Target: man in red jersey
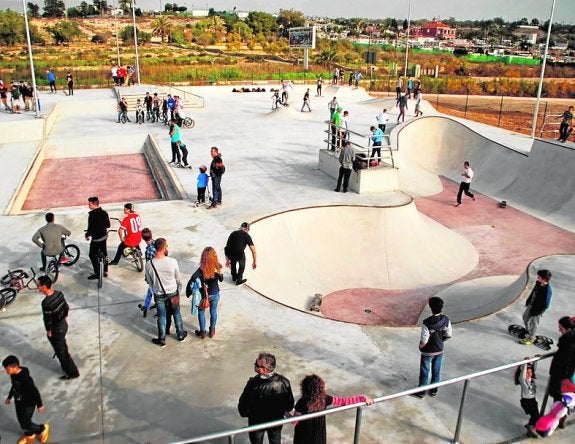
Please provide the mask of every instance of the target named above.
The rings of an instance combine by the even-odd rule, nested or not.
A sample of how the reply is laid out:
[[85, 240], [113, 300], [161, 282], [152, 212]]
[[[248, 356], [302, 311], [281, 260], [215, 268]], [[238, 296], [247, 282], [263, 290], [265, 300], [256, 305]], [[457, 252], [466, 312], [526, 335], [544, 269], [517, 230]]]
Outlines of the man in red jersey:
[[126, 216], [122, 221], [118, 230], [118, 232], [121, 242], [118, 247], [115, 257], [108, 265], [117, 265], [122, 255], [123, 251], [126, 247], [135, 248], [139, 248], [142, 238], [141, 218], [133, 209], [133, 204], [128, 203], [124, 205], [124, 213]]

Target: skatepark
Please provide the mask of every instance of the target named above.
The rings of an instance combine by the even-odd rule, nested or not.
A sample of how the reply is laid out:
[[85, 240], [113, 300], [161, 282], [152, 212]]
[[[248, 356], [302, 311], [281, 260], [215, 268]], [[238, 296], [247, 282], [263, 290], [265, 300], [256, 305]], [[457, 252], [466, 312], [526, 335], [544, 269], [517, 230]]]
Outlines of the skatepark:
[[[68, 344], [82, 377], [64, 383], [43, 328], [39, 292], [25, 289], [0, 316], [4, 340], [0, 346], [2, 356], [15, 353], [30, 370], [47, 406], [44, 414], [35, 414], [35, 422], [50, 421], [52, 443], [168, 443], [245, 426], [248, 421], [237, 414], [237, 401], [261, 350], [276, 354], [277, 372], [289, 378], [297, 400], [301, 378], [315, 372], [326, 380], [327, 392], [342, 395], [366, 394], [375, 398], [414, 388], [418, 379], [420, 326], [428, 297], [439, 294], [446, 302], [444, 311], [454, 323], [453, 339], [447, 342], [442, 371], [443, 381], [543, 353], [538, 347], [520, 345], [507, 332], [507, 325], [520, 323], [525, 301], [540, 267], [552, 270], [553, 300], [541, 323], [539, 333], [557, 339], [557, 318], [575, 313], [571, 295], [575, 286], [574, 186], [575, 144], [536, 139], [438, 113], [425, 101], [423, 118], [413, 118], [413, 100], [404, 124], [394, 125], [398, 112], [393, 98], [373, 98], [360, 88], [325, 86], [323, 97], [311, 97], [312, 112], [299, 113], [305, 85], [296, 85], [290, 97], [291, 106], [271, 110], [271, 93], [232, 93], [232, 86], [184, 87], [205, 100], [205, 107], [185, 110], [196, 122], [194, 129], [182, 129], [192, 170], [168, 166], [171, 154], [167, 126], [146, 122], [117, 124], [116, 99], [112, 90], [78, 90], [73, 97], [41, 93], [42, 116], [1, 114], [0, 161], [3, 166], [0, 226], [5, 237], [0, 252], [0, 275], [14, 268], [40, 268], [38, 249], [30, 240], [49, 210], [69, 230], [82, 255], [77, 265], [64, 269], [54, 287], [64, 292], [70, 306]], [[186, 281], [195, 270], [203, 247], [213, 246], [223, 263], [223, 248], [229, 233], [248, 220], [258, 253], [258, 268], [246, 270], [247, 285], [237, 287], [226, 273], [221, 290], [217, 337], [203, 340], [192, 335], [198, 324], [187, 298], [182, 301], [183, 324], [191, 335], [181, 344], [172, 337], [162, 349], [149, 342], [156, 332], [154, 316], [142, 317], [139, 308], [147, 288], [142, 276], [125, 260], [112, 269], [101, 290], [85, 278], [92, 272], [83, 232], [87, 223], [87, 197], [96, 194], [111, 217], [122, 217], [123, 203], [131, 201], [155, 237], [165, 237]], [[351, 130], [367, 135], [382, 107], [390, 109], [389, 133], [398, 186], [380, 193], [334, 193], [335, 180], [318, 168], [318, 154], [324, 147], [328, 102], [334, 96], [349, 113]], [[408, 396], [363, 409], [361, 443], [427, 443], [452, 442], [463, 384], [442, 387], [437, 398], [420, 400]], [[526, 417], [519, 405], [520, 392], [509, 371], [471, 381], [467, 396], [460, 442], [467, 443], [516, 442], [524, 438]], [[197, 167], [210, 164], [210, 146], [219, 147], [227, 169], [222, 181], [223, 205], [214, 211], [195, 206]], [[327, 416], [329, 443], [353, 442], [354, 413], [348, 412]], [[476, 201], [465, 198], [461, 207], [454, 207], [462, 164], [467, 159], [476, 173], [472, 186]], [[15, 442], [20, 433], [12, 405], [0, 409], [0, 433], [6, 442]], [[538, 365], [538, 399], [540, 404], [547, 379], [549, 359]], [[572, 442], [573, 424], [546, 439], [550, 443]], [[320, 312], [308, 311], [315, 294], [324, 296]], [[291, 442], [293, 427], [284, 426], [283, 442]], [[108, 241], [109, 254], [118, 244], [114, 233]], [[8, 392], [10, 379], [6, 376], [1, 388]], [[238, 435], [235, 442], [248, 442], [246, 435]], [[497, 207], [505, 199], [508, 208]]]

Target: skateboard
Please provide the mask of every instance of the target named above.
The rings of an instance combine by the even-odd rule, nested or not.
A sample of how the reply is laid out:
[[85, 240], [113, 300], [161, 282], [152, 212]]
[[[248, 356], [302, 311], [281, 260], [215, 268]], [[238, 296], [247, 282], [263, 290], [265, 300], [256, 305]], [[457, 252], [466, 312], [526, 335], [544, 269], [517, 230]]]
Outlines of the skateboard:
[[[543, 350], [547, 351], [551, 349], [551, 345], [555, 342], [550, 338], [545, 336], [537, 335], [534, 340], [533, 345], [535, 345]], [[528, 334], [527, 330], [522, 326], [513, 324], [508, 327], [509, 334], [521, 340], [525, 338]]]

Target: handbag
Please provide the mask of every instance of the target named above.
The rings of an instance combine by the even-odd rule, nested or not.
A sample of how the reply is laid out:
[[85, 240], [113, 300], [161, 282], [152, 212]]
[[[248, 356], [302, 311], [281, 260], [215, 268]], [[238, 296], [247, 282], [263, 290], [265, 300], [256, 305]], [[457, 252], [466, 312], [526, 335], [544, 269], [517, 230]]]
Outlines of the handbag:
[[200, 302], [198, 306], [198, 309], [201, 310], [205, 310], [210, 308], [210, 304], [209, 297], [203, 297]]

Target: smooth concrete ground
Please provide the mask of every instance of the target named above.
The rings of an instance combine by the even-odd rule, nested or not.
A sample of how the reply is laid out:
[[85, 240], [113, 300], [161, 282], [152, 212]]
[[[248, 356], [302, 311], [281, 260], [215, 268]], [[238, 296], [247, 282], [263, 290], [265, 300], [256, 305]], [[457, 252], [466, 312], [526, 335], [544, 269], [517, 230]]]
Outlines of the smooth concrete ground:
[[[363, 393], [376, 397], [415, 387], [417, 381], [419, 328], [362, 327], [324, 319], [282, 306], [245, 287], [232, 286], [228, 276], [222, 287], [217, 337], [203, 341], [191, 336], [181, 344], [172, 338], [163, 350], [149, 342], [155, 332], [154, 318], [143, 319], [136, 306], [143, 298], [146, 288], [141, 276], [125, 262], [112, 270], [101, 291], [86, 278], [90, 271], [84, 232], [87, 207], [55, 209], [58, 221], [71, 229], [83, 255], [77, 266], [64, 270], [56, 287], [65, 293], [71, 306], [68, 342], [82, 374], [80, 379], [64, 383], [42, 327], [39, 292], [25, 291], [0, 315], [3, 337], [0, 355], [17, 354], [30, 369], [43, 395], [46, 412], [35, 419], [52, 423], [52, 443], [162, 443], [242, 426], [247, 422], [236, 413], [237, 400], [247, 379], [253, 375], [253, 361], [259, 351], [271, 351], [278, 359], [278, 371], [291, 379], [296, 398], [301, 377], [314, 372], [325, 378], [329, 392], [344, 395]], [[186, 278], [195, 270], [202, 248], [211, 244], [222, 254], [227, 235], [241, 223], [289, 209], [326, 204], [383, 205], [397, 200], [397, 192], [375, 195], [335, 194], [333, 180], [317, 171], [317, 152], [322, 146], [329, 97], [312, 98], [312, 113], [297, 114], [293, 108], [270, 114], [270, 93], [231, 94], [231, 87], [191, 88], [206, 98], [207, 108], [188, 111], [196, 121], [196, 128], [183, 132], [194, 168], [209, 163], [209, 146], [216, 145], [222, 149], [227, 169], [223, 182], [223, 207], [213, 211], [194, 207], [196, 170], [174, 170], [190, 196], [189, 201], [145, 202], [136, 204], [146, 226], [170, 241], [170, 254], [178, 259]], [[158, 125], [116, 125], [115, 101], [110, 91], [77, 91], [74, 97], [42, 95], [43, 104], [59, 99], [58, 118], [46, 142], [56, 157], [67, 157], [71, 139], [77, 141], [77, 151], [89, 145], [88, 156], [121, 148], [122, 142], [149, 132], [158, 139], [168, 159], [169, 147], [166, 128]], [[419, 400], [407, 397], [364, 410], [361, 443], [425, 443], [450, 442], [454, 433], [461, 385], [443, 388], [436, 399]], [[541, 352], [538, 348], [518, 345], [506, 332], [507, 325], [520, 322], [524, 301], [523, 297], [500, 312], [477, 320], [454, 325], [454, 338], [448, 342], [442, 375], [446, 379], [507, 363]], [[465, 408], [461, 443], [496, 443], [523, 435], [526, 418], [519, 406], [519, 389], [513, 385], [511, 371], [472, 381]], [[36, 249], [29, 239], [43, 221], [42, 212], [1, 217], [0, 270], [40, 265]], [[530, 267], [529, 287], [533, 282], [533, 270], [543, 267], [553, 270], [554, 302], [541, 323], [540, 333], [557, 339], [556, 319], [573, 311], [575, 262], [571, 256], [539, 258]], [[17, 143], [0, 143], [0, 160], [5, 172], [0, 178], [0, 205], [5, 208], [34, 154], [38, 141], [30, 141], [23, 130]], [[353, 127], [363, 130], [372, 124], [382, 103], [370, 99], [363, 91], [346, 89], [332, 92], [351, 113]], [[352, 441], [354, 416], [351, 412], [328, 417], [328, 442], [343, 443]], [[5, 442], [15, 442], [19, 432], [12, 405], [0, 408], [0, 429]], [[34, 121], [33, 117], [1, 114], [2, 134], [18, 120]], [[198, 327], [186, 299], [182, 308], [187, 331]], [[555, 443], [572, 442], [571, 426], [546, 441]], [[102, 203], [111, 216], [120, 217], [122, 202]], [[538, 366], [540, 393], [545, 385], [548, 361]], [[490, 129], [500, 139], [513, 144], [516, 136]], [[297, 86], [291, 102], [299, 108], [303, 88]], [[284, 442], [290, 442], [291, 428], [285, 427]], [[7, 392], [10, 383], [6, 376], [1, 388]], [[366, 245], [364, 261], [374, 254]], [[257, 275], [258, 269], [247, 273], [248, 280]], [[302, 245], [302, 254], [315, 245]], [[248, 442], [243, 435], [235, 442]], [[524, 137], [517, 144], [527, 146]], [[268, 258], [260, 254], [260, 264]]]

